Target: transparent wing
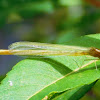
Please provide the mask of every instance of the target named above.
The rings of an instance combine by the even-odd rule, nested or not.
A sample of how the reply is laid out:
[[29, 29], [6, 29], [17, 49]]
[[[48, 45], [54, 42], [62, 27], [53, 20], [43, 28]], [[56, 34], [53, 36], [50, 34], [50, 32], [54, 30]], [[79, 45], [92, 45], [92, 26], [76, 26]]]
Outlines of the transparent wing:
[[26, 55], [30, 56], [28, 55], [39, 56], [50, 56], [65, 55], [70, 55], [74, 56], [83, 55], [87, 55], [89, 50], [88, 48], [85, 48], [73, 46], [60, 45], [52, 44], [43, 43], [29, 42], [15, 42], [17, 43], [13, 43], [13, 44], [9, 46], [9, 50], [10, 50], [12, 54], [17, 55]]
[[87, 50], [87, 48], [75, 46], [70, 46], [62, 45], [54, 44], [44, 43], [30, 42], [18, 42], [11, 44], [8, 48], [11, 50], [68, 50], [66, 51], [70, 50], [74, 51], [73, 50], [75, 51], [76, 50]]

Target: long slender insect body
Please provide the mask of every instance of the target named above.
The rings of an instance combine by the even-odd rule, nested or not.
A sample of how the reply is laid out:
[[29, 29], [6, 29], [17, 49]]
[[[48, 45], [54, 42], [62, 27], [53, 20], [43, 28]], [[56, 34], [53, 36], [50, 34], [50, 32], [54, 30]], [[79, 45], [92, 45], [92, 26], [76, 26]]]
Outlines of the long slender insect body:
[[9, 51], [11, 50], [1, 49], [0, 50], [0, 55], [14, 55]]
[[42, 43], [30, 42], [17, 42], [15, 43], [14, 43], [10, 45], [8, 50], [2, 50], [1, 48], [0, 53], [0, 55], [21, 55], [30, 56], [28, 55], [33, 56], [58, 56], [56, 55], [60, 56], [58, 55], [74, 56], [88, 55], [92, 55], [91, 56], [100, 58], [100, 49], [94, 48], [89, 48], [74, 46], [61, 45], [55, 44]]
[[36, 56], [34, 55], [41, 56], [52, 56], [63, 55], [74, 56], [87, 55], [88, 53], [89, 52], [78, 51], [80, 52], [74, 51], [76, 52], [67, 51], [63, 51], [57, 50], [59, 51], [53, 50], [55, 51], [51, 50], [10, 50], [11, 53], [15, 55], [29, 55], [33, 56], [31, 55]]

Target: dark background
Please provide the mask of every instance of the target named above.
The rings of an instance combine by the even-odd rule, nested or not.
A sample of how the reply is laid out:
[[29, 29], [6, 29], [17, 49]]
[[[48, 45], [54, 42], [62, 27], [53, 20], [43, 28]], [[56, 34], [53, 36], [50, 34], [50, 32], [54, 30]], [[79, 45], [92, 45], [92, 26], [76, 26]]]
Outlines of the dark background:
[[[89, 34], [95, 34], [100, 33], [100, 0], [0, 0], [0, 48], [3, 49], [7, 49], [8, 45], [9, 45], [14, 42], [21, 41], [27, 41], [53, 43], [63, 44], [69, 41], [74, 39], [74, 38]], [[19, 61], [23, 59], [23, 58], [15, 56], [0, 56], [0, 75], [3, 75], [10, 71], [13, 66]], [[100, 100], [100, 86], [98, 81], [97, 83], [93, 89], [84, 96], [85, 97], [80, 100]]]

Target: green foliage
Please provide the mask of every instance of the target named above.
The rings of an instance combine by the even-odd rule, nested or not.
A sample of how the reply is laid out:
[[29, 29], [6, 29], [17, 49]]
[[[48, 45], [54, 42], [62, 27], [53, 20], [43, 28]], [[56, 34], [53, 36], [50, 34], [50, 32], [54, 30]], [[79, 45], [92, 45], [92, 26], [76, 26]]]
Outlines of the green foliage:
[[[1, 37], [0, 41], [1, 45], [21, 40], [28, 41], [45, 42], [65, 44], [73, 46], [95, 47], [100, 48], [100, 36], [99, 34], [95, 35], [90, 35], [83, 37], [82, 37], [75, 39], [74, 38], [87, 34], [95, 33], [100, 32], [100, 27], [99, 29], [100, 23], [100, 9], [95, 7], [95, 0], [94, 0], [94, 4], [88, 3], [84, 0], [70, 0], [0, 0], [0, 28], [3, 27], [1, 30], [0, 37]], [[0, 86], [0, 99], [11, 99], [15, 98], [19, 100], [20, 98], [26, 100], [24, 99], [31, 98], [40, 99], [42, 98], [47, 99], [45, 98], [58, 100], [59, 99], [67, 99], [72, 100], [74, 96], [77, 99], [79, 99], [94, 85], [96, 80], [99, 79], [99, 61], [97, 61], [98, 70], [95, 70], [95, 66], [94, 62], [96, 61], [90, 62], [93, 60], [87, 60], [90, 59], [95, 59], [92, 57], [82, 56], [78, 57], [68, 56], [69, 57], [64, 56], [62, 57], [58, 56], [60, 57], [44, 58], [29, 58], [22, 61], [15, 65], [13, 69], [7, 74], [6, 79], [4, 76], [0, 76], [0, 81], [2, 81], [1, 85]], [[99, 87], [100, 82], [98, 81], [96, 84], [96, 88], [94, 88], [92, 92], [94, 92], [98, 98], [96, 99], [100, 99], [100, 85]], [[85, 67], [80, 70], [77, 71], [74, 70], [78, 68], [84, 65], [86, 65]], [[6, 65], [6, 73], [9, 68], [8, 69]], [[5, 60], [3, 57], [4, 61], [1, 62], [5, 62]], [[64, 76], [66, 77], [62, 78], [60, 78]], [[68, 81], [68, 78], [72, 78], [70, 79]], [[10, 63], [8, 59], [8, 63]], [[51, 83], [54, 82], [54, 84]], [[91, 73], [92, 75], [89, 74]], [[52, 86], [55, 85], [54, 87]], [[33, 95], [36, 94], [35, 96]]]
[[[58, 93], [52, 93], [48, 95], [48, 100], [54, 99], [55, 100], [78, 100], [83, 96], [84, 96], [85, 93], [91, 89], [91, 88], [95, 83], [95, 82], [89, 85], [86, 85], [82, 87], [75, 88], [70, 90]], [[53, 95], [52, 96], [52, 94], [53, 94]]]
[[63, 5], [68, 6], [72, 6], [73, 4], [73, 6], [82, 4], [83, 1], [79, 0], [75, 0], [73, 3], [73, 0], [59, 0], [60, 4]]
[[0, 82], [6, 77], [4, 76], [0, 76]]
[[[23, 60], [14, 66], [12, 70], [8, 73], [5, 79], [1, 82], [0, 89], [0, 99], [13, 100], [11, 99], [17, 100], [21, 99], [22, 100], [28, 100], [26, 99], [35, 100], [39, 100], [43, 99], [45, 100], [49, 100], [53, 99], [54, 100], [65, 99], [72, 100], [75, 95], [76, 99], [76, 100], [81, 98], [81, 97], [96, 83], [94, 82], [100, 78], [100, 61], [97, 61], [96, 64], [98, 68], [97, 70], [95, 67], [95, 60], [88, 60], [90, 59], [94, 59], [94, 57], [88, 56], [90, 57], [84, 56], [80, 56], [76, 57], [72, 56], [58, 56], [60, 57], [44, 58], [28, 58], [24, 60]], [[67, 44], [72, 45], [76, 45], [80, 46], [89, 47], [94, 46], [100, 48], [100, 45], [97, 43], [100, 43], [99, 37], [100, 39], [100, 34], [95, 34], [97, 35], [89, 35], [82, 37], [76, 39], [70, 42], [66, 43]]]
[[[31, 0], [0, 0], [0, 27], [6, 26], [5, 27], [6, 29], [8, 33], [6, 34], [12, 34], [16, 33], [16, 31], [18, 32], [20, 26], [24, 27], [25, 23], [29, 26], [31, 26], [30, 30], [23, 33], [25, 34], [24, 36], [22, 31], [19, 37], [21, 39], [16, 40], [16, 41], [20, 40], [29, 41], [46, 42], [55, 43], [60, 43], [71, 40], [71, 39], [76, 37], [79, 36], [87, 34], [95, 33], [99, 32], [99, 26], [100, 10], [90, 6], [85, 3], [87, 2], [80, 0], [75, 0], [75, 2], [73, 2], [73, 0]], [[12, 28], [11, 29], [8, 28], [7, 30], [6, 25], [7, 25]], [[65, 33], [67, 35], [61, 35]], [[15, 26], [11, 25], [14, 24], [15, 24]], [[62, 36], [61, 40], [60, 37], [60, 36]], [[8, 32], [9, 30], [11, 31], [9, 32]], [[63, 38], [66, 37], [68, 38]], [[17, 25], [17, 29], [16, 27]]]
[[[22, 1], [24, 0], [18, 0], [20, 1], [16, 0], [17, 1], [13, 0], [15, 1], [11, 0], [7, 1], [1, 0], [0, 3], [0, 13], [1, 13], [0, 17], [0, 21], [1, 27], [2, 25], [7, 23], [7, 20], [9, 20], [9, 16], [13, 14], [17, 14], [22, 17], [25, 18], [33, 18], [33, 16], [41, 13], [48, 13], [46, 12], [51, 13], [53, 11], [53, 7], [50, 1], [45, 1], [45, 0], [41, 2], [40, 0], [36, 1], [37, 0], [26, 0]], [[16, 23], [16, 18], [15, 21]]]

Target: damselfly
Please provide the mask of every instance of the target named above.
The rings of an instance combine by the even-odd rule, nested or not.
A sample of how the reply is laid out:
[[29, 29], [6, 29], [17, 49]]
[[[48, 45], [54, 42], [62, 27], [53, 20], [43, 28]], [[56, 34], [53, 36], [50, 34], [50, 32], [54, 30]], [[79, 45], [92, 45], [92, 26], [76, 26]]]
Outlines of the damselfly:
[[0, 55], [20, 55], [25, 56], [23, 55], [28, 56], [57, 56], [61, 55], [70, 56], [74, 56], [89, 55], [95, 57], [96, 57], [100, 58], [100, 49], [94, 48], [95, 47], [88, 48], [84, 47], [72, 46], [63, 45], [53, 44], [44, 43], [30, 42], [17, 42], [15, 43], [14, 43], [9, 46], [7, 50], [3, 49], [0, 49]]

